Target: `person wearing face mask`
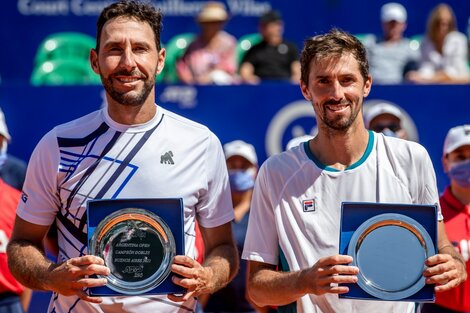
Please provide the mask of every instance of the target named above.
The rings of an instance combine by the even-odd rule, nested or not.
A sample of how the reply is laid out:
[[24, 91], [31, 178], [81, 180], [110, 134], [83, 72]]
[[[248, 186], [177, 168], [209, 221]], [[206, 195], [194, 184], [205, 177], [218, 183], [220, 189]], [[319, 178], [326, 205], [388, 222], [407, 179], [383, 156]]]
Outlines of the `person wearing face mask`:
[[382, 133], [387, 136], [400, 138], [403, 139], [408, 139], [408, 135], [406, 131], [402, 126], [402, 122], [403, 114], [397, 107], [389, 103], [385, 102], [381, 102], [369, 108], [364, 114], [365, 127], [377, 133]]
[[[250, 205], [258, 167], [258, 162], [256, 152], [254, 146], [241, 140], [236, 140], [223, 145], [229, 176], [230, 185], [235, 218], [232, 222], [232, 228], [237, 247], [240, 255], [244, 243], [248, 222]], [[241, 260], [239, 272], [232, 281], [226, 287], [211, 295], [204, 307], [204, 312], [256, 312], [255, 308], [250, 303], [246, 297], [246, 282], [247, 268], [246, 261]]]
[[[455, 127], [450, 129], [445, 139], [442, 159], [444, 171], [449, 175], [450, 183], [440, 198], [440, 203], [445, 224], [445, 228], [449, 239], [452, 244], [462, 255], [466, 263], [467, 273], [469, 273], [470, 263], [470, 124]], [[423, 305], [420, 313], [431, 313], [470, 312], [470, 281], [468, 280], [455, 288], [448, 291], [436, 294], [436, 299], [435, 304], [429, 303]]]
[[7, 153], [8, 148], [8, 144], [11, 140], [11, 137], [7, 127], [4, 114], [0, 108], [0, 177], [4, 182], [18, 190], [21, 190], [25, 179], [26, 171], [27, 166], [25, 162]]

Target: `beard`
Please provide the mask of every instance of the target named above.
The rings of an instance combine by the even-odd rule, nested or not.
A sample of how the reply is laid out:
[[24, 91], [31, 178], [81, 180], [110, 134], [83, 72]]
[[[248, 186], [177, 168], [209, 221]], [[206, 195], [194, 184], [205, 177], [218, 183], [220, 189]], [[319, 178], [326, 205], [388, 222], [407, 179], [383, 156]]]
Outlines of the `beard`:
[[351, 109], [351, 114], [348, 116], [338, 116], [333, 119], [327, 116], [327, 111], [323, 110], [321, 117], [321, 119], [326, 126], [330, 129], [337, 131], [343, 132], [347, 131], [354, 122], [359, 114], [362, 103], [358, 106], [355, 111], [352, 104], [349, 100], [337, 101], [329, 100], [320, 105], [323, 107], [329, 104], [334, 104], [349, 105]]
[[[100, 75], [103, 86], [105, 90], [113, 100], [120, 104], [130, 106], [139, 106], [144, 104], [150, 93], [154, 87], [155, 83], [155, 75], [150, 76], [151, 78], [146, 77], [144, 81], [144, 85], [140, 91], [136, 90], [123, 92], [120, 92], [114, 89], [111, 75], [105, 78], [101, 73]], [[143, 74], [136, 70], [129, 72], [122, 70], [113, 74], [113, 75], [132, 76], [143, 76]]]

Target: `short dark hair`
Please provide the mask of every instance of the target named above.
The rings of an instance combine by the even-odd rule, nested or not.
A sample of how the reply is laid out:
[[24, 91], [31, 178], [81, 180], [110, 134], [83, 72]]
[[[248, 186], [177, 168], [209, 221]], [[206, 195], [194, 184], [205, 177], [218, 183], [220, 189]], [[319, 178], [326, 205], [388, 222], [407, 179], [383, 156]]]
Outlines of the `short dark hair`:
[[311, 61], [316, 62], [333, 57], [338, 57], [346, 53], [352, 53], [359, 64], [361, 74], [366, 81], [369, 75], [369, 66], [367, 58], [366, 50], [362, 43], [354, 36], [338, 28], [333, 28], [328, 33], [315, 36], [305, 40], [303, 49], [300, 56], [301, 70], [301, 80], [304, 84], [308, 84], [309, 78], [309, 72]]
[[282, 16], [280, 12], [276, 10], [270, 10], [272, 11], [268, 11], [261, 16], [259, 22], [261, 25], [265, 25], [270, 23], [282, 21]]
[[121, 0], [104, 8], [99, 17], [97, 23], [96, 50], [98, 51], [100, 47], [100, 37], [105, 23], [117, 17], [125, 17], [137, 20], [137, 21], [146, 22], [150, 25], [154, 33], [157, 51], [161, 51], [160, 36], [162, 25], [162, 12], [149, 3], [145, 3], [131, 0]]

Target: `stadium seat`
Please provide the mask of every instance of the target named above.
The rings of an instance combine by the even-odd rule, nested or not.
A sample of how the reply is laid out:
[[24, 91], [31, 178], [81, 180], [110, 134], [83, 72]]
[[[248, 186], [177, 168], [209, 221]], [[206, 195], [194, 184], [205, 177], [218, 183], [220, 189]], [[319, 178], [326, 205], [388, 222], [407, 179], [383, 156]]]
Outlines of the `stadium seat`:
[[[181, 58], [189, 44], [193, 41], [195, 37], [195, 33], [183, 33], [173, 36], [165, 45], [166, 52], [166, 56], [165, 65], [163, 71], [160, 75], [165, 83], [175, 83], [179, 81], [176, 70], [176, 61]], [[158, 82], [158, 76], [157, 79]]]
[[73, 32], [61, 32], [59, 33], [55, 33], [50, 35], [43, 40], [39, 46], [35, 58], [35, 65], [38, 66], [42, 64], [46, 61], [75, 59], [88, 61], [89, 57], [90, 49], [95, 47], [96, 43], [94, 38], [83, 33]]
[[354, 35], [361, 43], [367, 47], [376, 42], [376, 37], [374, 34], [370, 33], [357, 33], [359, 34], [354, 34]]
[[82, 85], [99, 84], [101, 83], [99, 75], [95, 74], [88, 63], [86, 62], [75, 60], [52, 60], [50, 61], [45, 61], [34, 69], [31, 79], [31, 84], [35, 86], [48, 85], [52, 86], [65, 85]]
[[422, 34], [418, 34], [411, 37], [410, 38], [410, 48], [414, 50], [419, 50], [420, 48], [421, 43], [424, 37], [424, 35]]
[[244, 35], [238, 39], [237, 43], [236, 52], [237, 64], [240, 65], [246, 52], [253, 46], [257, 44], [262, 41], [262, 36], [258, 33], [252, 33]]

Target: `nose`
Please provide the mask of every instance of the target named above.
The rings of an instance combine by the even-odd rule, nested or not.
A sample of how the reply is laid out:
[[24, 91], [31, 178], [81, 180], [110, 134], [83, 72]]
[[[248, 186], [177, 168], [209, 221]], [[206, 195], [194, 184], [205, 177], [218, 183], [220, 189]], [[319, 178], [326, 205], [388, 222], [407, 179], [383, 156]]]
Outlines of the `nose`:
[[334, 80], [330, 86], [330, 98], [336, 100], [336, 101], [340, 101], [344, 98], [344, 94], [343, 87], [339, 81], [338, 80]]
[[136, 67], [135, 56], [131, 48], [129, 47], [124, 50], [122, 55], [121, 58], [121, 67], [125, 68], [125, 69], [130, 71]]

